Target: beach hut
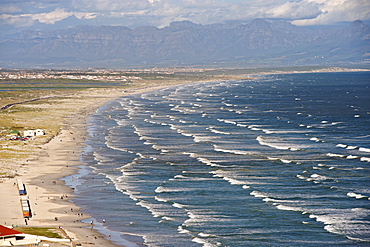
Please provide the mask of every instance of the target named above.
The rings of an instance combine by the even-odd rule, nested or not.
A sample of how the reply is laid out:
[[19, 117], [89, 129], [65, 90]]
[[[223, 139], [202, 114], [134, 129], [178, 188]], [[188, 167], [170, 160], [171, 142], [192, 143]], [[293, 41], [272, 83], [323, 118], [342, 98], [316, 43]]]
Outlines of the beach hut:
[[7, 136], [10, 136], [10, 139], [8, 140], [18, 140], [22, 137], [21, 136], [20, 132], [16, 130], [12, 130]]
[[28, 196], [21, 196], [20, 201], [22, 209], [23, 215], [23, 217], [29, 219], [29, 218], [33, 216], [32, 215], [29, 201], [27, 197]]
[[26, 130], [23, 132], [23, 136], [27, 137], [28, 136], [34, 137], [35, 136], [40, 136], [45, 135], [45, 131], [41, 129], [38, 129], [34, 130]]
[[23, 132], [23, 136], [27, 137], [28, 136], [32, 136], [30, 137], [35, 136], [34, 130], [26, 130]]
[[27, 194], [25, 186], [22, 181], [21, 179], [17, 179], [17, 183], [19, 194], [20, 195], [25, 195]]
[[40, 136], [45, 135], [45, 131], [41, 129], [36, 129], [35, 131], [35, 135], [38, 136]]
[[8, 134], [13, 135], [20, 135], [20, 132], [16, 130], [13, 130]]

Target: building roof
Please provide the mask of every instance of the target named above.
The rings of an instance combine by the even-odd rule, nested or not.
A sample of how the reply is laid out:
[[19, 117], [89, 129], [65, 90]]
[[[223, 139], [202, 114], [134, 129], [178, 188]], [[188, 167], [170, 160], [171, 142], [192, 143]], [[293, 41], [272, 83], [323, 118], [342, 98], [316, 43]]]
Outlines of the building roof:
[[21, 232], [14, 230], [4, 226], [0, 225], [0, 237], [12, 236], [13, 235], [22, 234]]

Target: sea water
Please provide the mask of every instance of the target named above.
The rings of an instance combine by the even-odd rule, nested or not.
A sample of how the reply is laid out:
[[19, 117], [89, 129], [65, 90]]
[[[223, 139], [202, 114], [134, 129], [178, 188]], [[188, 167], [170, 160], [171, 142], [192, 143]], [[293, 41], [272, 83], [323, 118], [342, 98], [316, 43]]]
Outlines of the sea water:
[[148, 246], [338, 246], [370, 246], [370, 72], [353, 72], [348, 73], [322, 73], [267, 75], [260, 75], [254, 80], [220, 81], [178, 86], [147, 93], [123, 97], [100, 108], [89, 120], [87, 145], [82, 156], [84, 165], [77, 177], [78, 183], [74, 185], [76, 197], [74, 201], [83, 207], [112, 237], [117, 244], [128, 245], [124, 238], [143, 243]]

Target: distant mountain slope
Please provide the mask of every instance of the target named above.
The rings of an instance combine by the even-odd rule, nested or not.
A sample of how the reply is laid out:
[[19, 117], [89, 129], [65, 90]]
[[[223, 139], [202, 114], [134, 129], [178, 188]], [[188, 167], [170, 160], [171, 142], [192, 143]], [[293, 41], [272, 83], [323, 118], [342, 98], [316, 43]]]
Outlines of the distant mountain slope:
[[8, 39], [0, 42], [0, 67], [91, 67], [166, 66], [200, 64], [226, 64], [258, 66], [267, 65], [273, 66], [302, 65], [333, 65], [353, 63], [364, 63], [369, 60], [370, 52], [370, 27], [359, 21], [355, 21], [345, 28], [330, 28], [315, 30], [296, 26], [284, 21], [269, 22], [261, 19], [256, 19], [246, 24], [219, 24], [205, 25], [195, 24], [189, 21], [175, 22], [164, 28], [158, 28], [149, 26], [132, 29], [120, 26], [80, 26], [72, 29], [49, 31], [24, 31], [15, 39]]

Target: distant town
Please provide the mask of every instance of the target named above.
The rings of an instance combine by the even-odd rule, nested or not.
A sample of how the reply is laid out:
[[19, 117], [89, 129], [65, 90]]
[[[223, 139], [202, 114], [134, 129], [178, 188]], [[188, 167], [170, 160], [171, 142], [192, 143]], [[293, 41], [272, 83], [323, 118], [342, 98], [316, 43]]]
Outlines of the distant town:
[[149, 69], [127, 70], [96, 69], [82, 70], [31, 70], [1, 69], [0, 67], [0, 80], [4, 80], [11, 79], [15, 80], [18, 79], [60, 79], [83, 80], [112, 81], [140, 80], [143, 78], [131, 74], [145, 73], [149, 73], [172, 74], [178, 72], [203, 72], [207, 69], [189, 68], [153, 68]]
[[89, 71], [52, 71], [54, 70], [48, 71], [37, 71], [27, 70], [25, 71], [20, 70], [16, 71], [0, 71], [0, 80], [13, 79], [60, 79], [83, 80], [87, 80], [110, 81], [120, 81], [135, 80], [139, 80], [142, 78], [132, 75], [133, 76], [123, 75], [116, 75], [109, 73], [109, 74], [105, 71], [97, 71], [93, 72]]

